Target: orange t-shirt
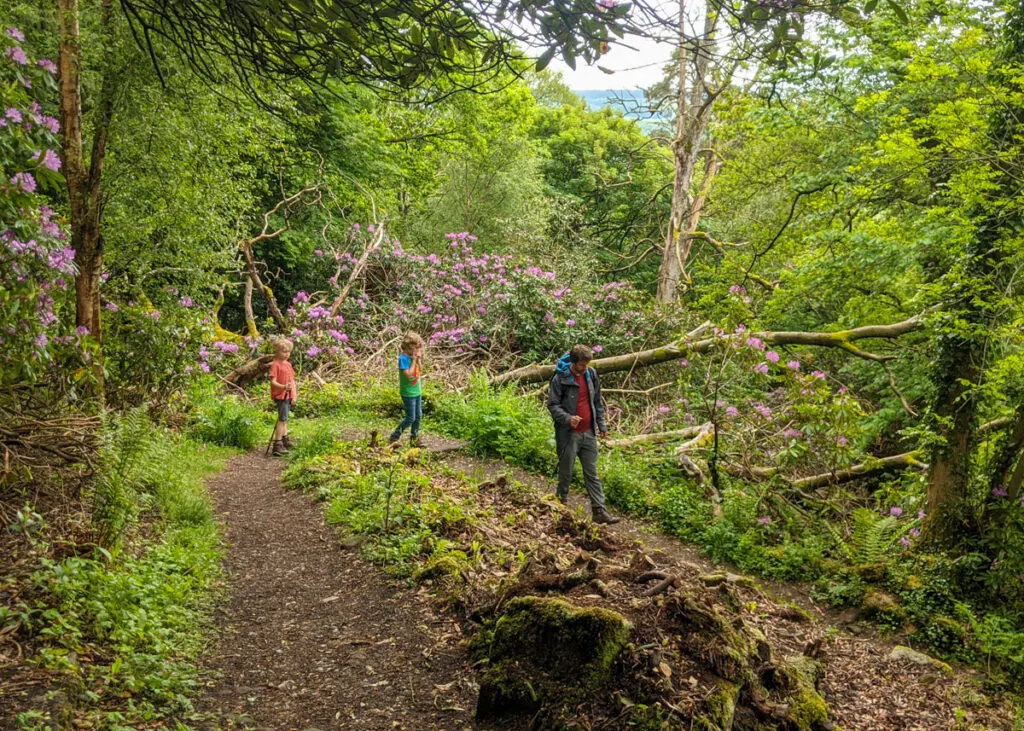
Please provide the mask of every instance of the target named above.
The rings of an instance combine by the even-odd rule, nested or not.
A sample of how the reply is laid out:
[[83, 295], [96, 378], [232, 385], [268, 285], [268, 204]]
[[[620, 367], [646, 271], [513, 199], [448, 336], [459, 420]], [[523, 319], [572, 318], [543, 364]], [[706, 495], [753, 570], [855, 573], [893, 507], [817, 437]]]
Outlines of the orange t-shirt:
[[[283, 361], [275, 359], [270, 365], [269, 374], [272, 382], [271, 387], [271, 398], [276, 401], [294, 398], [294, 370], [290, 363], [286, 360]], [[287, 387], [283, 389], [276, 388], [273, 384], [274, 381]]]

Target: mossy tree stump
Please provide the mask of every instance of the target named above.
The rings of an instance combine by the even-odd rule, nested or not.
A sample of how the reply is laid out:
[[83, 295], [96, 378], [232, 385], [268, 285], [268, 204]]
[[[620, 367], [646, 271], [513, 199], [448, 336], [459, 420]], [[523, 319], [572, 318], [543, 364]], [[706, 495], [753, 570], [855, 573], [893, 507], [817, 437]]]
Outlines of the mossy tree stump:
[[610, 678], [614, 661], [629, 640], [632, 627], [619, 613], [599, 608], [579, 608], [561, 599], [528, 596], [512, 600], [496, 625], [489, 653], [490, 667], [482, 680], [476, 712], [478, 719], [520, 713], [535, 713], [543, 708], [545, 715], [556, 717], [566, 708], [577, 704], [598, 691]]

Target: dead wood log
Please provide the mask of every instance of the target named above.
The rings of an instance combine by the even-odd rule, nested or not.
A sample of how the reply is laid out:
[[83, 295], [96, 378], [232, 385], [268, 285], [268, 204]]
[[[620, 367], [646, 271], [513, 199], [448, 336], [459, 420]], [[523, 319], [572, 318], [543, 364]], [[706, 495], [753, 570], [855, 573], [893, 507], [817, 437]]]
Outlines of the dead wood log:
[[621, 448], [644, 444], [656, 444], [679, 439], [689, 439], [701, 433], [710, 424], [704, 424], [677, 430], [668, 431], [649, 434], [643, 434], [606, 441], [605, 445], [609, 447], [617, 447]]
[[274, 358], [274, 355], [263, 355], [256, 359], [250, 361], [231, 372], [223, 380], [230, 385], [243, 388], [265, 375], [269, 371], [269, 367]]
[[374, 234], [353, 267], [346, 283], [334, 301], [330, 309], [330, 316], [334, 318], [347, 297], [352, 287], [362, 276], [366, 269], [370, 256], [379, 249], [383, 240], [385, 230], [384, 225], [377, 223]]
[[[920, 452], [916, 451], [874, 459], [841, 470], [800, 478], [781, 478], [797, 491], [812, 490], [823, 486], [851, 481], [859, 478], [913, 467], [927, 469], [928, 465], [919, 460]], [[722, 467], [727, 473], [749, 479], [765, 480], [780, 475], [778, 468], [746, 466], [726, 463]], [[804, 492], [805, 497], [811, 497]]]
[[[611, 357], [595, 359], [591, 364], [599, 373], [615, 372], [677, 360], [696, 354], [709, 352], [716, 344], [754, 337], [769, 345], [802, 345], [840, 348], [858, 357], [880, 362], [896, 358], [891, 355], [879, 355], [862, 350], [853, 344], [857, 340], [893, 338], [924, 328], [924, 320], [921, 314], [906, 320], [888, 325], [873, 325], [833, 332], [774, 331], [750, 332], [722, 337], [713, 337], [694, 340], [688, 335], [678, 341], [657, 348]], [[534, 364], [496, 375], [492, 380], [493, 385], [502, 385], [513, 382], [528, 383], [550, 379], [554, 375], [555, 366]]]
[[644, 597], [653, 597], [661, 594], [665, 592], [670, 588], [674, 587], [678, 588], [681, 584], [679, 576], [671, 575], [664, 578], [651, 588], [646, 590], [643, 594]]

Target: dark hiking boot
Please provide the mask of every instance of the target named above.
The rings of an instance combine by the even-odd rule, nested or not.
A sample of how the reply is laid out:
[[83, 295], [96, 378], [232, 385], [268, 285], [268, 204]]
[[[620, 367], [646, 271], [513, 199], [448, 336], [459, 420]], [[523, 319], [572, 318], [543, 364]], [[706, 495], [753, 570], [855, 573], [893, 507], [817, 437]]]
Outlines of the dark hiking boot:
[[568, 500], [568, 495], [561, 495], [556, 492], [554, 496], [555, 500], [562, 505], [566, 505]]
[[287, 451], [294, 449], [295, 445], [286, 434], [282, 439], [282, 443], [284, 447]]
[[612, 515], [604, 508], [598, 508], [593, 510], [592, 521], [599, 524], [615, 524], [621, 521], [620, 519]]
[[388, 438], [388, 445], [393, 445], [397, 443], [401, 436], [393, 433]]
[[272, 456], [284, 456], [288, 454], [288, 450], [285, 446], [282, 440], [274, 440], [273, 447]]

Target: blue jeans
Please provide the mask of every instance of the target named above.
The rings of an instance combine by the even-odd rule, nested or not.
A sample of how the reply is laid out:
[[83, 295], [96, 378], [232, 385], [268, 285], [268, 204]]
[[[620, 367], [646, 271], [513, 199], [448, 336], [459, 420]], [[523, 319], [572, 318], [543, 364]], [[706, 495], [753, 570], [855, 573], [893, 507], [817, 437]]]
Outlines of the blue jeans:
[[405, 410], [405, 416], [401, 423], [397, 426], [391, 436], [396, 439], [402, 434], [407, 427], [411, 427], [411, 436], [414, 440], [418, 434], [422, 417], [422, 396], [408, 397], [402, 396]]

